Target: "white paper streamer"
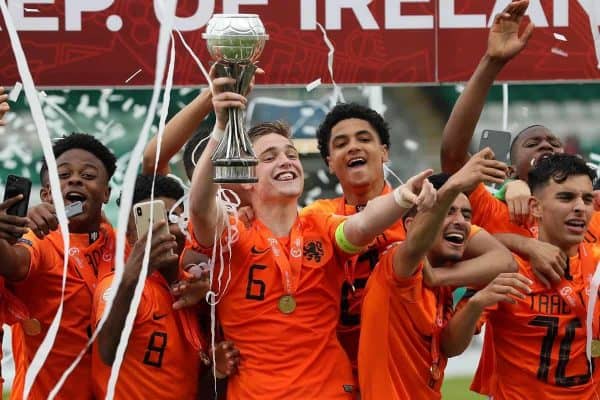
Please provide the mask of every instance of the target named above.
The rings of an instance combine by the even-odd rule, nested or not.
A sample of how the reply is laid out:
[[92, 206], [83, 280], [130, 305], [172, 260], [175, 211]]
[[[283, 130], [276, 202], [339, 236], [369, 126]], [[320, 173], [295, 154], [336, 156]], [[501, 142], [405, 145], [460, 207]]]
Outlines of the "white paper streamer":
[[206, 79], [208, 84], [212, 91], [212, 80], [211, 80], [208, 72], [203, 65], [197, 56], [188, 44], [179, 30], [176, 30], [177, 33], [184, 46], [184, 47], [188, 52], [196, 63]]
[[560, 41], [567, 42], [567, 38], [563, 35], [559, 33], [555, 32], [553, 35], [555, 39]]
[[315, 80], [306, 85], [306, 91], [309, 92], [310, 92], [322, 84], [321, 78], [319, 78]]
[[551, 52], [556, 55], [563, 57], [568, 57], [568, 53], [558, 48], [554, 47], [552, 49], [551, 47]]
[[330, 107], [333, 108], [338, 101], [338, 98], [341, 102], [345, 102], [343, 94], [340, 87], [336, 83], [334, 79], [333, 63], [334, 61], [335, 48], [333, 44], [329, 38], [325, 29], [321, 24], [317, 22], [317, 26], [319, 27], [323, 34], [323, 38], [325, 43], [329, 50], [328, 55], [328, 68], [333, 86], [333, 91], [330, 102]]
[[[62, 196], [55, 157], [53, 153], [51, 140], [47, 125], [43, 115], [42, 109], [20, 40], [4, 1], [0, 1], [0, 7], [10, 39], [18, 69], [36, 128], [48, 169], [48, 174], [50, 183], [52, 199], [56, 208], [57, 216], [60, 226], [64, 249], [70, 249], [68, 222], [64, 209], [64, 202]], [[37, 376], [44, 364], [54, 344], [62, 317], [68, 260], [68, 250], [64, 256], [60, 305], [46, 335], [35, 354], [26, 373], [24, 385], [23, 398], [27, 399]]]
[[[164, 66], [166, 59], [166, 47], [171, 43], [171, 55], [169, 63], [161, 116], [160, 120], [155, 161], [155, 173], [157, 168], [160, 151], [160, 146], [170, 100], [170, 95], [173, 84], [173, 80], [175, 60], [175, 48], [174, 41], [170, 33], [173, 25], [177, 0], [167, 0], [166, 20], [161, 26], [157, 55], [157, 64], [155, 82], [156, 102], [151, 104], [145, 124], [149, 129], [157, 106], [157, 100], [164, 71]], [[142, 266], [134, 294], [116, 352], [107, 388], [106, 400], [113, 400], [119, 373], [127, 347], [129, 338], [132, 331], [146, 281], [152, 237], [152, 229], [149, 229]], [[132, 155], [128, 172], [133, 160], [136, 165], [141, 161], [144, 148], [142, 145], [140, 154]], [[131, 195], [125, 208], [128, 214], [131, 207], [134, 183], [131, 187]], [[153, 178], [151, 199], [154, 198], [154, 182]], [[142, 133], [145, 137], [143, 142], [147, 141], [147, 131]], [[153, 226], [153, 221], [151, 217], [149, 226]], [[113, 287], [118, 288], [114, 282]]]
[[23, 86], [20, 82], [16, 82], [9, 94], [8, 96], [8, 100], [12, 102], [16, 102], [18, 99], [22, 90]]
[[590, 288], [590, 292], [588, 302], [586, 320], [586, 355], [588, 362], [591, 362], [591, 344], [593, 336], [593, 326], [594, 312], [596, 305], [598, 295], [598, 291], [600, 284], [600, 263], [598, 263], [591, 281]]
[[140, 69], [139, 69], [128, 78], [125, 81], [125, 83], [129, 83], [129, 81], [130, 81], [142, 71], [141, 67]]
[[502, 86], [503, 94], [503, 123], [502, 121], [504, 131], [507, 131], [508, 127], [509, 97], [508, 83], [504, 83]]

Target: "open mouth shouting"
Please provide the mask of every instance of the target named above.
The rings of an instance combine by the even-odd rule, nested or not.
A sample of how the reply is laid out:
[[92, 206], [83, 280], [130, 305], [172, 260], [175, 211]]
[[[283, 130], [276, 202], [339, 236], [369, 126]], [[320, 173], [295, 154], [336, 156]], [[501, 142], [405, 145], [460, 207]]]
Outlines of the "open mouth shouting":
[[539, 154], [531, 159], [530, 163], [531, 167], [535, 167], [540, 161], [549, 157], [553, 154], [555, 154], [552, 152], [546, 152]]
[[65, 203], [68, 204], [74, 203], [79, 201], [80, 202], [84, 203], [87, 199], [87, 198], [83, 193], [75, 191], [69, 191], [65, 193], [64, 198], [66, 200]]
[[366, 164], [367, 162], [367, 160], [363, 157], [354, 157], [349, 160], [348, 161], [346, 165], [350, 168], [358, 168]]
[[443, 239], [449, 244], [453, 247], [462, 247], [466, 241], [467, 235], [465, 231], [457, 230], [449, 230], [444, 234]]
[[568, 231], [573, 234], [580, 235], [584, 234], [586, 230], [586, 224], [585, 220], [578, 218], [572, 218], [565, 221], [565, 227], [566, 225]]

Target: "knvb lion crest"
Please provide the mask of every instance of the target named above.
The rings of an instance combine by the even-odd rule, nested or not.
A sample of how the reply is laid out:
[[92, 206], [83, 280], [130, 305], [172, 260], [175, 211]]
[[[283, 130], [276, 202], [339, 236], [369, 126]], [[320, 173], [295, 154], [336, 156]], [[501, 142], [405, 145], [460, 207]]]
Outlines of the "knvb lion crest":
[[304, 245], [303, 249], [304, 257], [309, 261], [315, 260], [316, 262], [320, 262], [324, 254], [323, 245], [321, 241], [316, 240], [312, 240]]

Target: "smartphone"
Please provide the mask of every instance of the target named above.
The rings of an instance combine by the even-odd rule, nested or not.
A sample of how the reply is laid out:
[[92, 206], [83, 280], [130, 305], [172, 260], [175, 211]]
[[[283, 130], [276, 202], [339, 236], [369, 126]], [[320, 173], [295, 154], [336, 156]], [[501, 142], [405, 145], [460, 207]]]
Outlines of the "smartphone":
[[510, 155], [511, 137], [511, 132], [491, 130], [484, 130], [481, 135], [479, 149], [480, 151], [487, 147], [490, 147], [494, 153], [496, 160], [509, 164]]
[[[167, 221], [167, 217], [165, 203], [161, 200], [155, 200], [153, 201], [141, 202], [134, 205], [133, 208], [137, 234], [138, 238], [140, 238], [147, 234], [148, 230], [151, 229], [150, 220], [151, 211], [152, 209], [153, 221], [152, 220], [153, 225], [161, 221]], [[168, 227], [168, 224], [165, 224], [160, 233], [170, 234]]]
[[5, 201], [22, 193], [23, 198], [17, 203], [7, 209], [7, 214], [21, 217], [25, 217], [27, 214], [32, 183], [29, 179], [14, 175], [8, 175], [4, 195], [4, 201]]

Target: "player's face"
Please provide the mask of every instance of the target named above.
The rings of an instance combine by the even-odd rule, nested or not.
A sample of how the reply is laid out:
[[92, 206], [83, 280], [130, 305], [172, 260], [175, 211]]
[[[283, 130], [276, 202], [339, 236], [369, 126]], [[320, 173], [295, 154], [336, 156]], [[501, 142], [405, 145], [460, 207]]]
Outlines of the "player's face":
[[[185, 236], [180, 227], [178, 223], [172, 223], [170, 219], [169, 220], [169, 229], [171, 234], [175, 236], [178, 247], [175, 251], [176, 251], [179, 256], [182, 252], [185, 245]], [[183, 212], [183, 207], [180, 205], [173, 209], [174, 206], [178, 199], [174, 199], [167, 197], [157, 197], [164, 202], [167, 213], [167, 219], [172, 215], [179, 218]]]
[[258, 179], [258, 183], [252, 187], [259, 199], [265, 200], [269, 199], [286, 198], [297, 198], [302, 194], [304, 182], [303, 168], [300, 161], [298, 152], [291, 141], [287, 138], [281, 135], [273, 133], [259, 137], [253, 144], [254, 150], [259, 160], [256, 170]]
[[532, 201], [532, 213], [538, 220], [540, 232], [540, 237], [562, 249], [566, 250], [580, 243], [583, 239], [593, 212], [593, 194], [592, 183], [588, 176], [584, 175], [571, 176], [561, 183], [551, 182], [545, 187], [539, 190]]
[[455, 199], [446, 216], [442, 230], [430, 252], [437, 263], [456, 262], [462, 259], [465, 245], [470, 233], [472, 212], [469, 200], [465, 195], [461, 193]]
[[564, 151], [560, 140], [545, 127], [540, 126], [531, 128], [524, 132], [516, 139], [514, 155], [516, 159], [512, 161], [516, 171], [517, 177], [522, 180], [527, 181], [527, 175], [530, 169], [541, 159], [555, 153], [561, 153]]
[[66, 205], [79, 201], [83, 202], [83, 213], [70, 219], [69, 224], [70, 230], [74, 232], [85, 232], [95, 228], [101, 219], [103, 204], [108, 202], [110, 194], [107, 172], [102, 162], [91, 153], [81, 149], [71, 149], [60, 155], [56, 160], [63, 199]]
[[327, 159], [330, 171], [337, 176], [344, 190], [349, 190], [382, 182], [384, 178], [383, 163], [388, 161], [388, 151], [386, 146], [382, 144], [376, 131], [368, 121], [355, 118], [350, 118], [339, 122], [332, 128], [329, 143], [329, 155]]

